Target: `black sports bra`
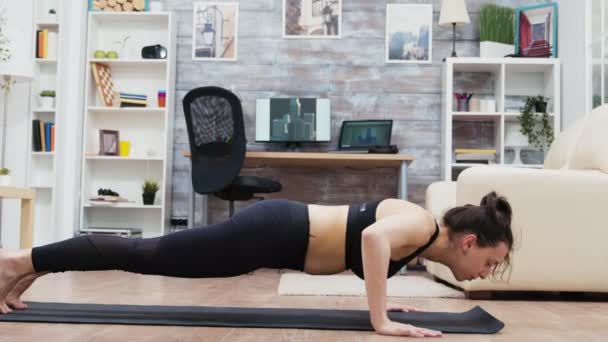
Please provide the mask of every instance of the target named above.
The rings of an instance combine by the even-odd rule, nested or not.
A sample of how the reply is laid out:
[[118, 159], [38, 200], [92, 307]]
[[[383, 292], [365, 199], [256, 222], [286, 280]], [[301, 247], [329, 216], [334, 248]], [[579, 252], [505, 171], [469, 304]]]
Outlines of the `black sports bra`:
[[[364, 279], [364, 275], [362, 262], [361, 241], [362, 231], [376, 221], [375, 217], [377, 206], [382, 201], [375, 201], [349, 206], [346, 233], [345, 260], [346, 268], [352, 270], [359, 278]], [[387, 278], [391, 277], [412, 260], [419, 255], [435, 241], [439, 233], [439, 227], [436, 222], [436, 229], [433, 235], [425, 245], [419, 248], [412, 254], [404, 258], [397, 261], [390, 260], [387, 274]]]

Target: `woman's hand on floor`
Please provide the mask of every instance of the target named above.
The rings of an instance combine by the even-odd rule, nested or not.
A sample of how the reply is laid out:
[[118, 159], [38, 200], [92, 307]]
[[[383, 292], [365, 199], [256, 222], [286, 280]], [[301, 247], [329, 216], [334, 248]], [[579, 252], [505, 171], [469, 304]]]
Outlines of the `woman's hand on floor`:
[[426, 337], [441, 337], [443, 334], [439, 331], [416, 327], [412, 325], [395, 322], [387, 320], [373, 329], [380, 335], [397, 336]]
[[407, 305], [400, 304], [394, 303], [387, 303], [386, 308], [387, 311], [391, 311], [410, 312], [425, 312], [425, 310], [423, 310]]

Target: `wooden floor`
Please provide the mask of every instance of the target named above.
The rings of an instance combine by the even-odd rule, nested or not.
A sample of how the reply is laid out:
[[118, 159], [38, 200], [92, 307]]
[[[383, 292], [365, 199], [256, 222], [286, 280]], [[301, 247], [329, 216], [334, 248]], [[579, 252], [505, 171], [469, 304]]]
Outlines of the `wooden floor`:
[[[251, 274], [238, 277], [221, 279], [185, 279], [131, 274], [123, 272], [75, 272], [48, 275], [39, 279], [25, 295], [24, 300], [43, 301], [131, 304], [234, 306], [257, 307], [277, 307], [367, 309], [365, 297], [313, 297], [277, 296], [277, 290], [280, 274], [270, 270], [261, 270]], [[493, 335], [469, 335], [445, 334], [441, 341], [608, 341], [608, 302], [538, 301], [495, 301], [427, 298], [423, 299], [390, 298], [395, 302], [411, 304], [428, 310], [439, 311], [465, 311], [478, 304], [507, 324], [500, 333]], [[392, 341], [403, 340], [397, 337], [381, 336], [371, 332], [335, 331], [284, 329], [263, 329], [97, 325], [16, 323], [0, 323], [0, 341], [130, 341], [226, 341], [310, 341], [319, 342], [342, 341], [354, 342], [369, 341]]]

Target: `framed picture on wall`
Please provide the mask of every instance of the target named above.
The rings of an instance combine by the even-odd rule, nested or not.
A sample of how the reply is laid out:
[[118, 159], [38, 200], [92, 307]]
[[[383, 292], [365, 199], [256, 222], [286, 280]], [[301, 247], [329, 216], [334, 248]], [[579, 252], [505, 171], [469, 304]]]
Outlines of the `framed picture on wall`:
[[120, 152], [119, 149], [119, 131], [113, 130], [105, 130], [103, 129], [99, 131], [100, 137], [100, 150], [99, 155], [114, 156], [118, 156]]
[[237, 61], [238, 34], [238, 12], [239, 8], [238, 3], [233, 3], [195, 2], [193, 12], [192, 56], [193, 60], [222, 61]]
[[516, 31], [515, 38], [515, 44], [516, 52], [527, 57], [557, 57], [557, 3], [542, 4], [527, 6], [517, 8], [515, 12], [515, 27]]
[[432, 39], [433, 9], [431, 4], [386, 4], [386, 33], [385, 37], [386, 63], [432, 63]]
[[342, 0], [283, 0], [283, 38], [341, 38], [342, 24]]

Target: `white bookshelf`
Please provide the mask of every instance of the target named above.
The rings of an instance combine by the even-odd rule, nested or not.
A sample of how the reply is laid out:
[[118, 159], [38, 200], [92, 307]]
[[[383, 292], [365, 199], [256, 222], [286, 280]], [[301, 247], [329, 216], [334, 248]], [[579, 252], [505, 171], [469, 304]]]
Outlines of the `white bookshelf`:
[[[477, 164], [469, 163], [459, 163], [455, 161], [455, 148], [478, 149], [496, 149], [496, 157], [493, 163], [502, 166], [536, 168], [542, 168], [544, 156], [533, 146], [528, 146], [523, 150], [535, 152], [541, 157], [534, 162], [524, 162], [524, 164], [513, 164], [513, 149], [509, 146], [505, 146], [505, 135], [507, 130], [519, 128], [519, 108], [523, 107], [525, 96], [533, 96], [542, 95], [549, 98], [548, 112], [555, 136], [560, 132], [561, 107], [560, 82], [560, 59], [548, 58], [490, 58], [464, 57], [462, 58], [447, 58], [442, 67], [442, 110], [443, 114], [442, 125], [442, 179], [447, 180], [455, 180], [459, 172]], [[493, 99], [496, 103], [494, 110], [479, 112], [458, 112], [454, 93], [469, 93], [473, 92], [475, 97], [483, 99]], [[478, 84], [485, 82], [490, 85], [483, 93], [477, 94], [469, 89], [485, 87]], [[490, 133], [488, 138], [481, 136], [472, 136], [471, 132], [483, 130]], [[463, 136], [459, 129], [466, 132], [470, 124], [469, 136]], [[541, 113], [535, 113], [540, 123]]]
[[[137, 13], [89, 12], [86, 52], [87, 56], [86, 71], [81, 191], [80, 198], [80, 227], [137, 228], [142, 229], [144, 237], [153, 237], [165, 234], [169, 226], [171, 202], [171, 181], [173, 134], [175, 66], [176, 62], [176, 20], [170, 12], [141, 12]], [[91, 69], [91, 63], [104, 63], [110, 67], [115, 91], [147, 95], [148, 105], [143, 108], [106, 107], [99, 98]], [[131, 141], [131, 150], [129, 156], [111, 156], [99, 155], [99, 133], [101, 129], [118, 130], [120, 140]], [[96, 196], [99, 188], [112, 189], [130, 202], [107, 205], [88, 201], [92, 196]], [[159, 182], [160, 186], [153, 205], [143, 205], [141, 186], [146, 178]], [[141, 59], [141, 47], [160, 44], [168, 49], [168, 59]], [[115, 50], [120, 55], [118, 59], [94, 58], [95, 50]], [[157, 101], [157, 90], [166, 90], [166, 107], [159, 107]], [[130, 36], [123, 50], [114, 42], [123, 39], [126, 35]]]
[[[28, 162], [26, 182], [28, 187], [33, 188], [36, 192], [36, 197], [34, 223], [34, 246], [54, 241], [54, 229], [56, 206], [56, 191], [58, 175], [56, 173], [56, 142], [54, 151], [34, 151], [32, 122], [36, 119], [48, 122], [57, 123], [56, 107], [64, 95], [60, 89], [62, 72], [59, 67], [59, 61], [61, 57], [62, 8], [65, 4], [63, 0], [34, 0], [33, 5], [33, 20], [32, 49], [31, 53], [34, 58], [34, 77], [31, 83], [30, 94], [30, 110], [27, 123], [28, 131]], [[45, 29], [57, 36], [53, 44], [49, 44], [49, 53], [48, 58], [37, 58], [36, 52], [37, 46], [37, 31]], [[54, 90], [56, 94], [54, 107], [40, 107], [39, 93], [44, 90]], [[55, 126], [55, 141], [62, 130], [59, 126]], [[56, 14], [49, 14], [49, 9], [54, 9]]]

